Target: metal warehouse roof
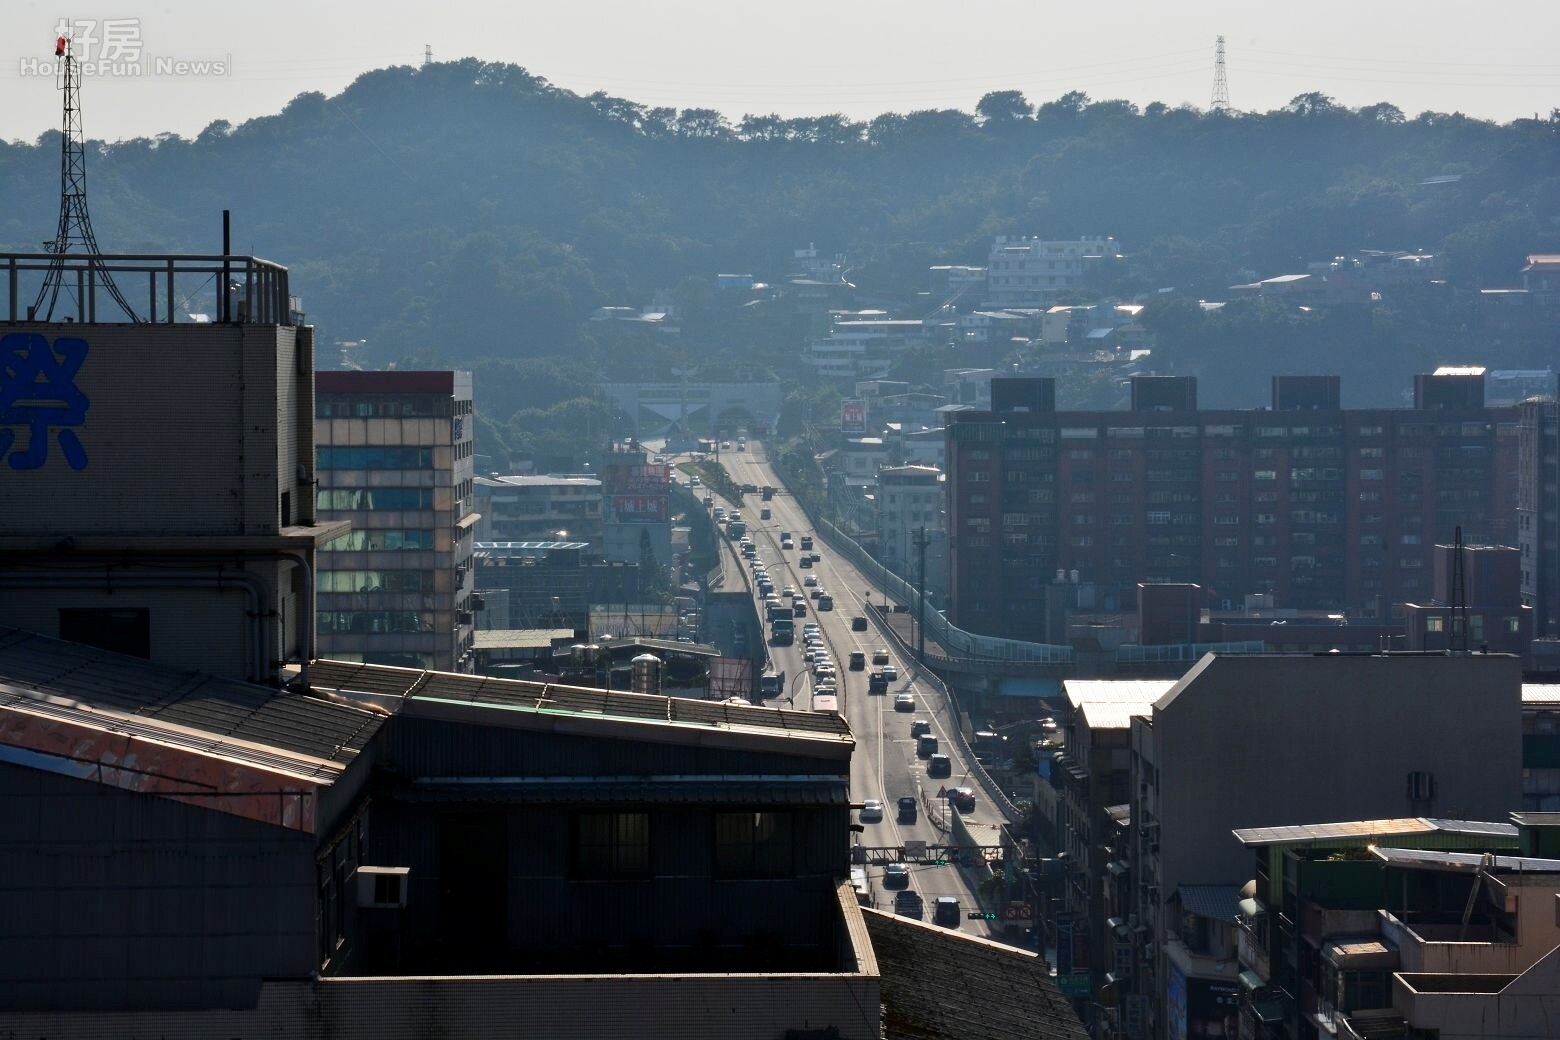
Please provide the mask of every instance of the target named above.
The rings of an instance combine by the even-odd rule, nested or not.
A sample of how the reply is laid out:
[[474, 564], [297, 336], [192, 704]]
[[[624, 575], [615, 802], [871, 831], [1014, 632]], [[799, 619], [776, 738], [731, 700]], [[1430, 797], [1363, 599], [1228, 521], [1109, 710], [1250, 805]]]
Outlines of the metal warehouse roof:
[[1486, 861], [1490, 861], [1490, 869], [1498, 873], [1560, 874], [1560, 859], [1553, 859], [1497, 855], [1489, 856], [1479, 853], [1412, 850], [1370, 846], [1370, 853], [1389, 866], [1408, 869], [1470, 873], [1480, 870]]
[[848, 724], [838, 715], [541, 683], [326, 660], [314, 663], [310, 675], [313, 687], [353, 699], [369, 700], [391, 711], [450, 717], [520, 728], [561, 730], [664, 742], [743, 747], [847, 758], [854, 744]]
[[1232, 832], [1237, 840], [1248, 847], [1382, 837], [1399, 837], [1434, 832], [1475, 836], [1517, 837], [1517, 828], [1509, 823], [1421, 818], [1398, 818], [1372, 821], [1353, 821], [1336, 823], [1237, 829]]
[[1239, 886], [1219, 885], [1191, 885], [1183, 884], [1177, 889], [1183, 909], [1195, 915], [1218, 920], [1234, 922], [1239, 915], [1240, 891]]
[[1104, 704], [1109, 703], [1152, 704], [1175, 685], [1175, 680], [1148, 680], [1138, 679], [1092, 680], [1068, 679], [1063, 681], [1063, 688], [1072, 706], [1076, 709], [1088, 703]]
[[9, 705], [23, 700], [54, 701], [80, 714], [131, 719], [148, 733], [162, 732], [219, 753], [261, 758], [268, 749], [312, 775], [338, 772], [352, 762], [384, 721], [383, 713], [305, 695], [208, 675], [173, 670], [142, 659], [10, 628], [0, 628], [0, 689]]

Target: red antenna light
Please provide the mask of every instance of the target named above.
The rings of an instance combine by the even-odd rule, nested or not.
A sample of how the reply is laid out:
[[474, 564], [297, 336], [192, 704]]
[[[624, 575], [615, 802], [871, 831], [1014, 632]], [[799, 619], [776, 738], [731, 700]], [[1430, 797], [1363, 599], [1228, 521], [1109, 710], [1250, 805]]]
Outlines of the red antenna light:
[[57, 37], [56, 48], [56, 56], [60, 57], [64, 56], [68, 45], [68, 39], [64, 36]]

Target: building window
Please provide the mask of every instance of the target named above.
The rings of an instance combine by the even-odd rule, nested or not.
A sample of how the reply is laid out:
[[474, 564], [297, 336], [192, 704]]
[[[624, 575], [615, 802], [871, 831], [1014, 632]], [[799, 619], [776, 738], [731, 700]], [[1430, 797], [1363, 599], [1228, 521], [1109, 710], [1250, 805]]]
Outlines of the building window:
[[320, 546], [322, 552], [373, 551], [430, 550], [434, 548], [434, 532], [430, 530], [374, 529], [370, 530], [353, 530]]
[[429, 469], [433, 466], [432, 447], [394, 446], [321, 446], [316, 449], [317, 468], [321, 470], [347, 469], [351, 470], [370, 469]]
[[1444, 618], [1437, 616], [1431, 616], [1426, 618], [1425, 632], [1430, 633], [1442, 633], [1444, 630]]
[[649, 817], [647, 813], [620, 812], [579, 813], [573, 818], [572, 877], [582, 880], [623, 880], [648, 878], [650, 873]]
[[144, 608], [60, 608], [59, 613], [59, 637], [67, 641], [80, 643], [117, 653], [143, 658], [150, 658], [150, 633], [149, 610]]
[[715, 813], [714, 873], [717, 878], [777, 878], [794, 876], [794, 817], [788, 812], [747, 811]]
[[317, 497], [317, 508], [321, 510], [427, 510], [433, 508], [433, 488], [336, 488], [319, 490]]

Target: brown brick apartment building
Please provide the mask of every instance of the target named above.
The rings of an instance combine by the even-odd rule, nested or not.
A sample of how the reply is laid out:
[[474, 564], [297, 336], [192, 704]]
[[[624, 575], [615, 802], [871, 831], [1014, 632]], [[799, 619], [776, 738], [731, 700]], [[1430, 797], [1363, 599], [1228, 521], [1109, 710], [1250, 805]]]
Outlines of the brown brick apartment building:
[[1231, 411], [1198, 410], [1193, 377], [1136, 377], [1128, 411], [1056, 412], [1054, 382], [1045, 378], [1003, 378], [992, 382], [992, 409], [952, 414], [947, 430], [950, 620], [967, 630], [1015, 638], [1036, 638], [1044, 615], [1044, 589], [1062, 571], [1100, 587], [1106, 609], [1131, 607], [1138, 582], [1196, 582], [1212, 607], [1238, 604], [1247, 593], [1270, 592], [1281, 607], [1341, 610], [1368, 617], [1386, 617], [1397, 602], [1426, 599], [1432, 586], [1431, 553], [1436, 542], [1451, 542], [1459, 525], [1466, 543], [1515, 544], [1518, 409], [1484, 407], [1482, 370], [1445, 369], [1416, 378], [1414, 406], [1406, 409], [1343, 409], [1337, 376], [1275, 376], [1270, 409]]

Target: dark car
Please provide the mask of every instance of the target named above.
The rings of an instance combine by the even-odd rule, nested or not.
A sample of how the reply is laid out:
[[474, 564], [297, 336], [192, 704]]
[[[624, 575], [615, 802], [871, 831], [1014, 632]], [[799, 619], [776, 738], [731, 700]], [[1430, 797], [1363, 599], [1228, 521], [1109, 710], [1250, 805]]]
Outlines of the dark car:
[[903, 863], [889, 863], [884, 867], [883, 883], [884, 889], [905, 889], [909, 887], [910, 881], [909, 868]]
[[936, 897], [934, 905], [934, 923], [951, 928], [958, 928], [960, 920], [959, 915], [960, 910], [958, 900], [953, 897]]
[[970, 813], [974, 811], [976, 802], [974, 789], [969, 787], [956, 787], [949, 791], [948, 797], [954, 808], [961, 813]]
[[924, 901], [920, 895], [913, 891], [908, 890], [897, 893], [895, 900], [895, 915], [904, 916], [919, 920], [924, 920]]
[[919, 738], [920, 736], [931, 732], [931, 725], [928, 720], [916, 718], [912, 721], [910, 731], [912, 739]]
[[951, 776], [951, 761], [947, 754], [931, 754], [927, 768], [927, 777], [932, 778], [946, 778]]
[[867, 617], [861, 615], [857, 615], [852, 618], [851, 627], [853, 631], [866, 631], [868, 627]]
[[898, 814], [897, 818], [899, 823], [915, 823], [918, 815], [918, 802], [914, 796], [902, 796], [897, 801]]

